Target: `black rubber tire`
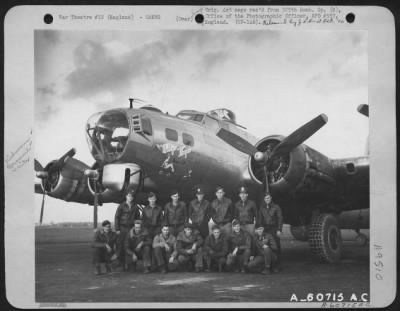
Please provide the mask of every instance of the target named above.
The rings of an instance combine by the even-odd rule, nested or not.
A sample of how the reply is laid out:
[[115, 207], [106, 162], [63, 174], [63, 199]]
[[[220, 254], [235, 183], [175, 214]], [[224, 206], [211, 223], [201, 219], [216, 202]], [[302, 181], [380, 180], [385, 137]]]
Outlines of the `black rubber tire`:
[[335, 216], [331, 214], [321, 214], [314, 217], [310, 226], [309, 231], [309, 243], [312, 251], [322, 262], [331, 263], [335, 264], [340, 262], [341, 257], [342, 253], [342, 243], [341, 232], [339, 227], [338, 222]]
[[291, 224], [290, 229], [290, 231], [292, 235], [295, 239], [303, 242], [307, 242], [309, 237], [309, 236], [308, 232], [309, 228], [308, 226], [292, 226]]
[[360, 246], [364, 246], [368, 244], [368, 239], [366, 235], [360, 233], [360, 234], [357, 235], [355, 239], [358, 245]]

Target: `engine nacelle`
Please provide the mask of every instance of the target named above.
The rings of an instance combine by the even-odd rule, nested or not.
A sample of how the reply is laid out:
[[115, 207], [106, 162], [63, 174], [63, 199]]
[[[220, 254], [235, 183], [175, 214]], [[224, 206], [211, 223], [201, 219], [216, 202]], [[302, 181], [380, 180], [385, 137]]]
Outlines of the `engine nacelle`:
[[87, 186], [87, 178], [84, 174], [84, 171], [89, 168], [87, 165], [80, 161], [70, 157], [68, 157], [63, 165], [60, 171], [56, 166], [57, 161], [52, 161], [45, 167], [44, 171], [48, 173], [48, 178], [42, 180], [41, 184], [43, 189], [49, 196], [67, 201], [86, 203], [90, 202], [92, 200], [92, 196]]
[[[318, 197], [323, 198], [334, 190], [335, 182], [332, 165], [330, 159], [313, 149], [303, 144], [301, 144], [288, 153], [273, 161], [268, 177], [271, 191], [275, 195], [292, 193], [296, 192], [296, 197], [301, 197], [302, 193], [310, 194], [310, 192], [315, 194], [314, 198], [318, 201]], [[277, 136], [269, 136], [260, 140], [255, 146], [258, 150], [264, 152], [269, 148], [273, 149], [278, 144], [282, 141], [284, 137], [276, 135]], [[257, 183], [262, 184], [263, 176], [263, 171], [262, 167], [252, 156], [249, 160], [249, 169], [250, 175]]]
[[123, 198], [125, 192], [131, 189], [138, 189], [141, 185], [141, 168], [137, 164], [131, 163], [114, 163], [110, 164], [106, 164], [99, 172], [99, 181], [88, 179], [88, 187], [93, 195], [95, 191], [94, 183], [96, 182], [96, 190], [99, 195], [99, 203], [112, 202], [117, 202]]

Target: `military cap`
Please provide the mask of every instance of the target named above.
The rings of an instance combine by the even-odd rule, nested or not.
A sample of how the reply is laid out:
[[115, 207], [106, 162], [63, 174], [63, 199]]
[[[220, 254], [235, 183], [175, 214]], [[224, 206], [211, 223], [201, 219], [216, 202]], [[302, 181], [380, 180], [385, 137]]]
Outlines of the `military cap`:
[[106, 220], [102, 222], [102, 226], [105, 227], [103, 226], [111, 225], [110, 221]]
[[235, 226], [241, 223], [240, 222], [238, 219], [234, 219], [232, 222], [232, 226]]
[[179, 194], [178, 190], [176, 189], [174, 189], [170, 191], [170, 196], [174, 195]]
[[255, 227], [255, 229], [262, 228], [264, 228], [263, 224], [259, 223], [256, 222]]
[[224, 191], [224, 188], [221, 186], [217, 186], [216, 188], [216, 192], [220, 191], [220, 190]]
[[149, 192], [148, 194], [148, 198], [155, 197], [156, 197], [156, 194], [153, 192]]
[[135, 190], [134, 189], [130, 189], [126, 194], [127, 196], [129, 194], [134, 195], [135, 194]]
[[140, 220], [135, 220], [134, 222], [135, 226], [137, 224], [142, 224], [142, 221]]
[[264, 199], [266, 197], [271, 197], [272, 198], [271, 194], [269, 193], [265, 193], [264, 195]]
[[193, 229], [193, 225], [190, 223], [188, 222], [184, 224], [184, 229], [187, 228]]
[[248, 193], [248, 191], [247, 187], [242, 186], [241, 188], [240, 186], [239, 193]]
[[198, 194], [204, 194], [204, 192], [202, 188], [201, 187], [197, 187], [199, 188], [196, 188], [195, 193]]
[[215, 224], [211, 227], [212, 232], [213, 231], [217, 229], [220, 230], [220, 229], [219, 225]]

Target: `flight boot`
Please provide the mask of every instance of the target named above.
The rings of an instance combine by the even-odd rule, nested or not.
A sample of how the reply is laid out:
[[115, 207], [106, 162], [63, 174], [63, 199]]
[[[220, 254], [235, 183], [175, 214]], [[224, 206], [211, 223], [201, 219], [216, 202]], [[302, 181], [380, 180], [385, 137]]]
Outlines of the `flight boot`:
[[106, 262], [105, 266], [107, 274], [108, 273], [112, 273], [113, 271], [112, 272], [112, 268], [111, 264], [107, 264]]
[[150, 273], [149, 267], [144, 266], [146, 267], [143, 268], [143, 272], [146, 274]]
[[262, 274], [267, 275], [271, 274], [271, 268], [267, 266], [261, 271]]
[[125, 270], [133, 273], [136, 272], [136, 263], [132, 263], [128, 265], [127, 264], [127, 269]]
[[95, 274], [97, 275], [101, 275], [102, 274], [101, 269], [101, 268], [100, 264], [96, 264], [95, 269]]
[[160, 273], [166, 274], [167, 272], [167, 268], [166, 270], [165, 266], [161, 266], [160, 271], [162, 272]]

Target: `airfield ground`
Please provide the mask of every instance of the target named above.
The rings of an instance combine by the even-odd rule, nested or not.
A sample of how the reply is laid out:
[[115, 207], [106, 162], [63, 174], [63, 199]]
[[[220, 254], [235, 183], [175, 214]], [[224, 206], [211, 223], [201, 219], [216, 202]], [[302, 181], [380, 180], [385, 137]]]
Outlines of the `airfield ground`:
[[293, 293], [300, 299], [304, 299], [310, 293], [314, 294], [321, 293], [342, 294], [347, 301], [353, 293], [360, 297], [362, 293], [369, 293], [369, 246], [360, 246], [354, 240], [355, 232], [343, 230], [344, 248], [342, 263], [335, 265], [318, 263], [312, 255], [307, 243], [294, 240], [285, 225], [281, 240], [284, 260], [281, 273], [267, 276], [258, 274], [222, 273], [195, 273], [179, 272], [164, 274], [156, 273], [144, 274], [140, 272], [133, 274], [118, 272], [107, 275], [96, 276], [91, 262], [92, 250], [90, 246], [94, 229], [86, 228], [62, 228], [36, 227], [36, 301], [56, 303], [89, 302], [217, 302], [223, 303], [231, 302], [289, 302]]

